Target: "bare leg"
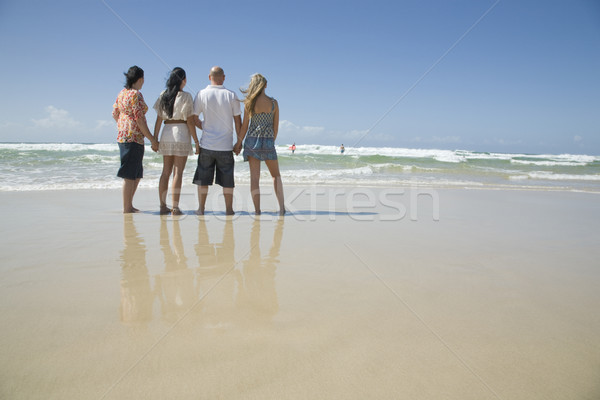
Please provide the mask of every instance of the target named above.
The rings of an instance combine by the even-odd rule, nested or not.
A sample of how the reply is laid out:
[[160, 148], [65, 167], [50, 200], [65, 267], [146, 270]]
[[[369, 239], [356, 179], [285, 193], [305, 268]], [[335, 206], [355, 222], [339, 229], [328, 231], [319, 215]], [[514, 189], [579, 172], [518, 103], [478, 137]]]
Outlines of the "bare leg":
[[140, 211], [133, 207], [132, 203], [135, 192], [139, 183], [139, 179], [134, 180], [130, 179], [123, 179], [123, 213], [132, 213]]
[[207, 197], [208, 191], [208, 186], [200, 186], [199, 184], [198, 189], [199, 208], [196, 212], [197, 215], [204, 215], [205, 209], [205, 205]]
[[261, 215], [260, 198], [260, 189], [259, 185], [260, 173], [261, 164], [260, 166], [260, 160], [250, 156], [248, 158], [249, 163], [250, 175], [250, 183], [251, 195], [252, 199], [255, 209], [255, 215]]
[[233, 210], [233, 194], [234, 188], [227, 188], [223, 187], [223, 193], [225, 201], [226, 211], [226, 215], [234, 215], [235, 213]]
[[[131, 199], [133, 200], [133, 198], [136, 192], [140, 182], [141, 178], [137, 178], [135, 181], [134, 186], [132, 197]], [[139, 212], [139, 209], [136, 208], [132, 206], [133, 212]]]
[[279, 169], [278, 160], [266, 160], [265, 162], [268, 168], [273, 179], [274, 189], [279, 205], [279, 215], [285, 215], [284, 196], [282, 182]]
[[170, 176], [172, 172], [175, 158], [174, 156], [163, 156], [163, 169], [160, 177], [159, 184], [159, 190], [160, 212], [162, 214], [168, 214], [171, 210], [167, 207], [166, 200]]
[[180, 193], [181, 195], [182, 177], [183, 173], [187, 160], [187, 156], [174, 156], [174, 165], [172, 192], [173, 214], [181, 214], [179, 207]]

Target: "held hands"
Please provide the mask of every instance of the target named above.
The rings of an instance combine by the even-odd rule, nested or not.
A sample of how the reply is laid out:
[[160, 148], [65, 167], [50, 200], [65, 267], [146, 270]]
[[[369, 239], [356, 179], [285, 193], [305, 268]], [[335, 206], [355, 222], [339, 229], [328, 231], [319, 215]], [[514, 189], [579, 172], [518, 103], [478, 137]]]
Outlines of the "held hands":
[[151, 141], [151, 147], [154, 152], [157, 152], [159, 148], [159, 143], [154, 137]]
[[239, 155], [241, 151], [242, 147], [242, 143], [238, 142], [237, 142], [233, 149], [233, 152], [237, 155]]

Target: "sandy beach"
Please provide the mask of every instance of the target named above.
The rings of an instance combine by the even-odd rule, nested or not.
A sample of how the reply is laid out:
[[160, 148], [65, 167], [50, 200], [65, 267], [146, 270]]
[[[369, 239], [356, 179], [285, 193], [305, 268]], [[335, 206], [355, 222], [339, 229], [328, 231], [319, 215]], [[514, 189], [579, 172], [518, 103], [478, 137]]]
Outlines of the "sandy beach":
[[225, 217], [218, 189], [211, 190], [204, 218], [193, 215], [197, 202], [193, 188], [185, 185], [181, 205], [186, 215], [179, 217], [159, 216], [156, 190], [140, 189], [133, 204], [144, 212], [133, 215], [121, 215], [120, 190], [76, 190], [0, 193], [3, 234], [0, 256], [0, 399], [457, 399], [600, 399], [600, 232], [600, 198], [598, 194], [555, 191], [324, 187], [286, 186], [290, 214], [282, 218], [275, 216], [275, 199], [268, 187], [264, 187], [264, 215], [257, 219], [252, 215], [247, 186], [237, 186], [235, 217]]

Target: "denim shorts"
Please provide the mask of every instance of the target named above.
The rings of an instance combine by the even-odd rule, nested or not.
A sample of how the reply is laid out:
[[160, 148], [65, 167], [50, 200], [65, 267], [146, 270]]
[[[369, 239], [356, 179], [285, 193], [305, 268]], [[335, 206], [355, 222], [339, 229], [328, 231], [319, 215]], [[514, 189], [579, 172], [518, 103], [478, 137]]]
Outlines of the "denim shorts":
[[[198, 164], [194, 176], [193, 183], [197, 185], [204, 186], [212, 185], [214, 179], [215, 183], [225, 188], [234, 188], [234, 159], [232, 151], [217, 151], [201, 148], [198, 158]], [[215, 177], [215, 169], [216, 171], [216, 180]]]
[[144, 146], [134, 142], [128, 142], [124, 143], [118, 143], [120, 152], [121, 165], [116, 176], [127, 179], [135, 180], [143, 177], [143, 167], [142, 163], [144, 154]]

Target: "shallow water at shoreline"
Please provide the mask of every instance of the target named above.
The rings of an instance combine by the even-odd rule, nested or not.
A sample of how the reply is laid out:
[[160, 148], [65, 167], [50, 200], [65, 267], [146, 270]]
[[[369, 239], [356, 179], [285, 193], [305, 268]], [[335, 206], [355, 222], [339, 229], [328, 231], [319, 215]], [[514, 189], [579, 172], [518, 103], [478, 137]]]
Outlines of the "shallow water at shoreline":
[[[549, 155], [482, 153], [459, 150], [439, 150], [374, 147], [347, 148], [345, 154], [340, 154], [337, 146], [299, 145], [293, 155], [286, 144], [277, 148], [284, 183], [290, 185], [397, 186], [416, 186], [468, 188], [509, 188], [600, 192], [600, 156], [563, 154]], [[120, 188], [121, 180], [115, 177], [119, 162], [119, 153], [116, 144], [85, 144], [33, 143], [29, 144], [5, 143], [0, 145], [0, 191], [27, 191]], [[162, 157], [147, 146], [144, 161], [145, 174], [140, 187], [156, 187], [162, 167]], [[236, 183], [249, 184], [249, 171], [241, 156], [236, 156]], [[190, 185], [197, 157], [192, 155], [188, 160], [185, 172], [184, 185]], [[263, 177], [268, 178], [268, 172], [263, 168]]]

